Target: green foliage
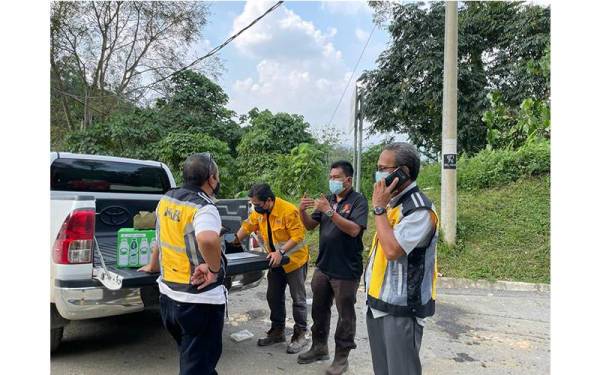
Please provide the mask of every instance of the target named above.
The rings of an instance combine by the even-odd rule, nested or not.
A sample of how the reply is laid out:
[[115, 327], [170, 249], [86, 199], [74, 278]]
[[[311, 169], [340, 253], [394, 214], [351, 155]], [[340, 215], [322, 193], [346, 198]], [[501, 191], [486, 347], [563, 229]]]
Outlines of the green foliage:
[[231, 151], [235, 156], [235, 150], [242, 136], [243, 131], [233, 119], [236, 113], [225, 107], [228, 101], [228, 97], [221, 87], [203, 75], [190, 70], [185, 70], [173, 76], [170, 81], [167, 96], [158, 100], [156, 105], [165, 123], [171, 131], [181, 131], [198, 132], [209, 135], [228, 144]]
[[239, 173], [237, 196], [245, 196], [252, 184], [260, 182], [265, 182], [272, 183], [274, 174], [275, 174], [281, 154], [258, 152], [243, 156], [237, 157], [237, 166]]
[[71, 152], [109, 155], [142, 159], [148, 159], [153, 157], [153, 143], [161, 139], [164, 134], [164, 129], [161, 125], [159, 116], [155, 111], [146, 109], [137, 109], [132, 112], [115, 114], [108, 120], [85, 129], [68, 134], [64, 142], [64, 149]]
[[[515, 2], [465, 2], [459, 4], [458, 57], [458, 152], [473, 154], [486, 147], [487, 130], [481, 117], [489, 105], [486, 100], [487, 93], [497, 90], [510, 95], [509, 106], [517, 106], [527, 98], [542, 99], [548, 96], [549, 82], [544, 77], [531, 74], [529, 62], [540, 60], [549, 44], [550, 9], [545, 7], [526, 5]], [[389, 48], [379, 56], [377, 69], [366, 73], [366, 117], [373, 123], [372, 131], [393, 131], [408, 134], [410, 141], [430, 157], [435, 157], [441, 148], [444, 30], [444, 2], [434, 2], [425, 7], [424, 3], [386, 4], [371, 1], [371, 6], [389, 13], [391, 21], [388, 28], [392, 41]]]
[[369, 199], [372, 195], [374, 182], [374, 176], [377, 169], [377, 162], [381, 153], [383, 149], [383, 144], [370, 147], [367, 151], [363, 152], [362, 156], [361, 165], [361, 193]]
[[242, 138], [240, 143], [237, 148], [238, 153], [244, 157], [256, 153], [275, 153], [286, 154], [301, 143], [315, 143], [314, 139], [308, 131], [309, 125], [301, 115], [284, 113], [278, 113], [274, 115], [268, 110], [259, 111], [255, 108], [249, 112], [248, 116], [250, 125]]
[[190, 154], [204, 152], [210, 152], [219, 167], [219, 175], [221, 183], [221, 191], [219, 196], [224, 197], [229, 197], [235, 194], [237, 186], [236, 168], [233, 157], [230, 155], [228, 145], [223, 142], [205, 134], [196, 133], [176, 132], [168, 135], [155, 145], [155, 154], [157, 159], [167, 164], [176, 178], [179, 185], [182, 181], [182, 166], [184, 161]]
[[[550, 173], [550, 143], [545, 141], [527, 144], [516, 150], [484, 150], [472, 157], [460, 157], [457, 164], [458, 190], [471, 190], [494, 187], [503, 186], [523, 178], [545, 175]], [[439, 162], [424, 166], [421, 170], [418, 180], [419, 186], [430, 188], [438, 188], [441, 182], [440, 177], [441, 170]]]
[[527, 64], [527, 70], [531, 77], [538, 78], [544, 81], [548, 90], [542, 98], [532, 97], [525, 98], [518, 107], [509, 104], [500, 91], [491, 91], [487, 97], [491, 108], [483, 114], [482, 119], [487, 128], [487, 149], [505, 148], [516, 149], [527, 143], [537, 142], [541, 140], [550, 138], [550, 101], [549, 97], [550, 77], [550, 49], [547, 48], [540, 60], [530, 60]]
[[[444, 276], [474, 279], [503, 280], [550, 283], [550, 175], [544, 175], [533, 178], [526, 178], [490, 189], [458, 190], [457, 245], [452, 248], [442, 241], [438, 244], [438, 269]], [[440, 192], [439, 187], [425, 191], [432, 200], [440, 212]]]
[[303, 143], [292, 149], [289, 155], [279, 155], [276, 169], [270, 177], [274, 191], [280, 195], [292, 198], [296, 198], [300, 196], [305, 192], [312, 196], [322, 193], [327, 193], [328, 189], [327, 180], [327, 175], [326, 154], [322, 146], [307, 143]]
[[523, 101], [518, 109], [510, 108], [502, 101], [501, 95], [498, 91], [487, 94], [491, 105], [491, 109], [485, 112], [482, 119], [487, 128], [487, 149], [498, 149], [502, 148], [511, 149], [515, 149], [527, 143], [537, 142], [541, 140], [550, 138], [550, 108], [548, 102], [544, 100], [535, 100], [532, 98], [528, 98]]

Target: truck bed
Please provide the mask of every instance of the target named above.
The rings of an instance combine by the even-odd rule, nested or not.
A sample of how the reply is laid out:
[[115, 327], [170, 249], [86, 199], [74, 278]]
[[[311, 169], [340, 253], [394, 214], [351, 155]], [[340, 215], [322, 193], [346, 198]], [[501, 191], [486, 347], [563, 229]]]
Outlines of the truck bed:
[[[155, 273], [137, 272], [136, 268], [118, 268], [116, 264], [117, 240], [115, 236], [108, 236], [106, 237], [97, 237], [99, 247], [107, 269], [123, 277], [122, 288], [140, 287], [154, 285], [160, 273]], [[269, 268], [268, 260], [266, 258], [266, 254], [259, 252], [250, 251], [246, 252], [239, 252], [226, 254], [228, 261], [226, 272], [226, 276], [233, 276], [249, 272], [265, 270]], [[101, 265], [100, 256], [94, 253], [94, 265], [97, 266]], [[290, 260], [286, 259], [286, 262]]]

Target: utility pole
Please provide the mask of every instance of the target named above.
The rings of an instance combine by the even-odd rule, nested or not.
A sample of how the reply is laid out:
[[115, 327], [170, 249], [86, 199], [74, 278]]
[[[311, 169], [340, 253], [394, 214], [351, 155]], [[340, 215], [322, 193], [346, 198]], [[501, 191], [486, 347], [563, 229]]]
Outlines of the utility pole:
[[358, 82], [357, 84], [357, 102], [358, 108], [357, 112], [358, 118], [358, 144], [357, 161], [354, 166], [356, 169], [356, 192], [361, 193], [361, 178], [362, 156], [362, 149], [363, 127], [363, 101], [362, 94], [358, 87]]
[[457, 30], [458, 22], [457, 16], [458, 8], [456, 1], [446, 1], [445, 20], [444, 62], [443, 93], [442, 142], [442, 156], [441, 201], [442, 208], [441, 213], [441, 224], [446, 243], [452, 246], [456, 244], [457, 181], [456, 177], [457, 147], [457, 54], [458, 34]]
[[[358, 127], [357, 114], [356, 116], [358, 105], [358, 100], [357, 89], [355, 85], [355, 94], [353, 100], [354, 100], [353, 107], [352, 119], [353, 123], [353, 133], [354, 137], [353, 150], [353, 158], [352, 165], [355, 166], [357, 165], [358, 155], [357, 157], [358, 141], [358, 133], [357, 129]], [[355, 168], [353, 179], [353, 189], [357, 191], [357, 171]]]

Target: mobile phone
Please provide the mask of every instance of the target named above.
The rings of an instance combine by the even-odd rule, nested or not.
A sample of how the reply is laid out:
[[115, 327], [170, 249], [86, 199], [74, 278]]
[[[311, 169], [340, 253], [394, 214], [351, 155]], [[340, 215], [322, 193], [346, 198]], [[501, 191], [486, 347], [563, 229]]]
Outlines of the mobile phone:
[[390, 186], [396, 177], [397, 178], [400, 179], [395, 187], [399, 187], [409, 180], [409, 178], [404, 172], [401, 168], [398, 168], [388, 176], [385, 179], [385, 184], [386, 186]]

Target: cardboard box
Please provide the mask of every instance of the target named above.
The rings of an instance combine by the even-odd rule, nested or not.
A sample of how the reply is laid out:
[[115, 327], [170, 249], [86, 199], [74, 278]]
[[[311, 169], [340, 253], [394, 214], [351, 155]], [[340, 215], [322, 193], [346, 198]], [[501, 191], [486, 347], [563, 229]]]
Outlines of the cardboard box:
[[138, 230], [131, 228], [120, 228], [117, 233], [117, 252], [116, 256], [117, 262], [117, 267], [121, 268], [134, 267], [140, 267], [149, 263], [151, 256], [152, 248], [156, 241], [155, 230]]

